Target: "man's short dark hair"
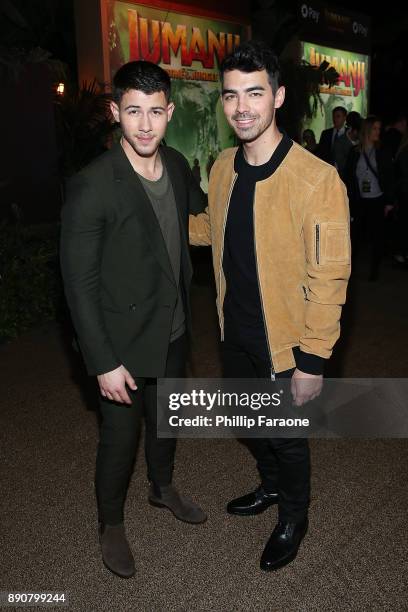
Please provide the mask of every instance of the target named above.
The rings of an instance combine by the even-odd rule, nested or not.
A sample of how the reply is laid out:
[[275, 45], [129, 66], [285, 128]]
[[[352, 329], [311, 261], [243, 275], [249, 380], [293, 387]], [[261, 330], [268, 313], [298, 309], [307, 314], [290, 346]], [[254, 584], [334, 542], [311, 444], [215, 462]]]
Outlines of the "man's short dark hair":
[[360, 131], [361, 128], [362, 118], [359, 112], [355, 111], [350, 111], [347, 115], [346, 122], [346, 126], [356, 131]]
[[145, 61], [133, 61], [125, 64], [115, 73], [113, 80], [113, 91], [112, 93], [114, 101], [119, 104], [124, 94], [130, 90], [136, 90], [141, 91], [146, 94], [150, 94], [163, 91], [167, 101], [169, 101], [171, 89], [171, 83], [170, 78], [166, 71], [159, 66], [151, 62]]
[[279, 61], [275, 53], [267, 44], [260, 41], [247, 41], [236, 47], [232, 53], [225, 57], [220, 66], [221, 81], [223, 81], [224, 74], [228, 71], [237, 70], [247, 73], [258, 71], [266, 70], [273, 94], [275, 94], [280, 85], [280, 70]]
[[341, 111], [344, 115], [345, 117], [347, 114], [347, 109], [345, 107], [341, 106], [336, 106], [338, 107], [333, 108], [332, 114], [337, 111]]
[[391, 126], [403, 121], [407, 121], [408, 117], [407, 113], [406, 112], [401, 110], [398, 110], [389, 115], [389, 123]]

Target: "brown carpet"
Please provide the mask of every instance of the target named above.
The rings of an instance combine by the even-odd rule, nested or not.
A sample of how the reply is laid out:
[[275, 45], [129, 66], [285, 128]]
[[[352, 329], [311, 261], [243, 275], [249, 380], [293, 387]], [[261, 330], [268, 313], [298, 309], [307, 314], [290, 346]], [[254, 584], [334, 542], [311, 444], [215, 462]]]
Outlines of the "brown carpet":
[[[137, 560], [138, 574], [127, 582], [113, 576], [102, 566], [97, 543], [93, 480], [97, 425], [89, 390], [85, 395], [72, 376], [72, 364], [58, 328], [50, 324], [0, 348], [1, 395], [0, 400], [1, 521], [0, 532], [0, 591], [66, 591], [69, 599], [68, 610], [157, 612], [174, 611], [254, 612], [407, 611], [407, 500], [408, 445], [406, 440], [315, 440], [311, 442], [313, 466], [313, 500], [310, 515], [310, 530], [295, 562], [278, 572], [266, 575], [258, 569], [260, 552], [275, 523], [276, 508], [252, 518], [231, 517], [223, 511], [228, 499], [251, 489], [257, 481], [254, 463], [243, 446], [233, 440], [181, 440], [178, 445], [176, 480], [178, 487], [196, 499], [209, 513], [208, 523], [194, 527], [177, 522], [169, 512], [148, 506], [144, 459], [141, 452], [129, 492], [126, 511], [129, 538]], [[365, 282], [363, 267], [357, 268], [344, 318], [344, 335], [331, 364], [331, 376], [405, 376], [408, 362], [408, 271], [393, 270], [386, 263], [383, 276], [378, 283]], [[208, 281], [208, 255], [196, 256], [197, 277], [193, 292], [196, 336], [193, 348], [193, 374], [206, 377], [219, 375], [216, 323], [212, 284]]]

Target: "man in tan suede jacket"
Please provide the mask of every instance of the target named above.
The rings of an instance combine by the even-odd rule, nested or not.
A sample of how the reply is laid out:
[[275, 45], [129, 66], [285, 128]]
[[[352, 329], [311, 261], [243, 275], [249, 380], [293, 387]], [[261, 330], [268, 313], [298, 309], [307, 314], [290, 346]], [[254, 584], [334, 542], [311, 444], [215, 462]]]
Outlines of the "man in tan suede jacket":
[[[335, 168], [318, 159], [279, 131], [276, 124], [275, 111], [284, 103], [285, 89], [279, 83], [279, 65], [275, 54], [263, 43], [249, 42], [243, 44], [224, 60], [221, 66], [223, 108], [227, 119], [242, 143], [239, 147], [222, 151], [213, 167], [209, 187], [209, 205], [205, 213], [190, 217], [190, 242], [195, 245], [212, 245], [214, 270], [217, 288], [217, 305], [221, 330], [223, 374], [227, 378], [290, 377], [293, 400], [298, 407], [319, 395], [322, 387], [324, 361], [329, 358], [340, 331], [340, 317], [350, 273], [349, 213], [346, 192]], [[263, 551], [261, 565], [262, 570], [275, 570], [293, 560], [307, 530], [310, 493], [310, 463], [308, 442], [304, 439], [248, 439], [248, 444], [257, 461], [262, 483], [252, 492], [229, 502], [227, 512], [245, 516], [261, 513], [273, 504], [278, 504], [278, 522]]]

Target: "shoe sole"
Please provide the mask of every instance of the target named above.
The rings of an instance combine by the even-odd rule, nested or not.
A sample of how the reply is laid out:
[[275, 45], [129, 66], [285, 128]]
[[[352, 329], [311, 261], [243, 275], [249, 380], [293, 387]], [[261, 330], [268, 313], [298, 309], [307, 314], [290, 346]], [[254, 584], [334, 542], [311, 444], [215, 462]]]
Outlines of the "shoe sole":
[[297, 549], [292, 553], [283, 559], [279, 562], [272, 566], [263, 567], [262, 564], [260, 566], [261, 570], [266, 572], [275, 571], [287, 565], [293, 561], [296, 557], [303, 540], [308, 530], [308, 528], [306, 528], [302, 536], [301, 540]]
[[104, 565], [106, 569], [107, 569], [116, 576], [117, 576], [123, 579], [127, 579], [132, 578], [136, 573], [136, 569], [132, 574], [126, 575], [124, 575], [119, 573], [113, 569], [106, 563], [104, 559], [102, 559]]
[[279, 501], [274, 501], [267, 506], [261, 509], [254, 511], [238, 511], [232, 510], [227, 508], [227, 513], [231, 515], [238, 516], [253, 516], [261, 514], [267, 510], [272, 506], [277, 504], [278, 502]]
[[262, 571], [264, 571], [269, 572], [278, 570], [292, 562], [296, 557], [298, 552], [298, 550], [295, 551], [295, 552], [286, 557], [278, 563], [272, 566], [267, 566], [265, 567], [261, 565], [260, 567]]
[[202, 524], [206, 522], [208, 517], [206, 516], [203, 520], [199, 521], [190, 521], [186, 519], [180, 517], [168, 506], [162, 503], [154, 501], [149, 498], [149, 504], [154, 507], [167, 509], [168, 510], [172, 513], [175, 518], [182, 522], [190, 524]]

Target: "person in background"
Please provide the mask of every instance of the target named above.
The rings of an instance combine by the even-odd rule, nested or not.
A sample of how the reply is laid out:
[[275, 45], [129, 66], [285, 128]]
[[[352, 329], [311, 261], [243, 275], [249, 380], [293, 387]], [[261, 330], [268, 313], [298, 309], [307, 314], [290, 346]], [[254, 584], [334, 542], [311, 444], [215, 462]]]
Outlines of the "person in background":
[[209, 181], [209, 179], [211, 170], [213, 165], [215, 161], [214, 153], [212, 152], [210, 152], [207, 162], [206, 167], [207, 177]]
[[396, 215], [395, 247], [393, 257], [393, 263], [404, 267], [408, 267], [408, 132], [406, 132], [403, 138], [395, 159], [396, 201], [397, 208]]
[[191, 169], [194, 177], [197, 182], [198, 185], [200, 185], [201, 181], [201, 172], [200, 168], [199, 161], [197, 158], [195, 158]]
[[335, 164], [333, 153], [335, 140], [343, 135], [346, 130], [345, 126], [347, 111], [343, 106], [337, 106], [332, 110], [333, 127], [325, 130], [322, 132], [316, 152], [317, 156], [331, 165]]
[[350, 151], [345, 170], [345, 178], [350, 202], [352, 221], [352, 239], [354, 256], [358, 251], [365, 235], [370, 245], [370, 261], [369, 280], [374, 281], [378, 279], [380, 266], [384, 251], [385, 227], [385, 219], [393, 208], [394, 202], [394, 173], [392, 159], [388, 151], [380, 147], [381, 119], [373, 115], [366, 118], [362, 123], [359, 144]]
[[302, 137], [303, 145], [305, 149], [312, 153], [315, 153], [317, 148], [317, 144], [314, 132], [312, 129], [304, 129]]
[[335, 140], [333, 151], [333, 156], [335, 161], [335, 165], [342, 179], [344, 180], [344, 174], [348, 156], [352, 148], [358, 144], [362, 121], [361, 115], [356, 111], [351, 111], [347, 114], [346, 125], [346, 132], [341, 136]]
[[407, 116], [405, 112], [399, 112], [394, 115], [391, 123], [387, 127], [383, 136], [382, 141], [383, 147], [394, 160], [401, 145], [403, 138], [407, 131]]

